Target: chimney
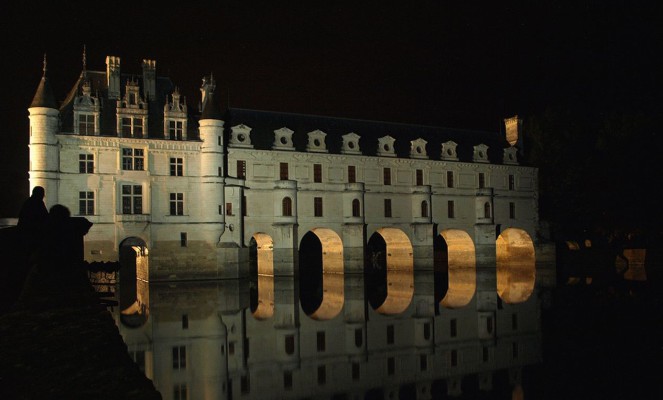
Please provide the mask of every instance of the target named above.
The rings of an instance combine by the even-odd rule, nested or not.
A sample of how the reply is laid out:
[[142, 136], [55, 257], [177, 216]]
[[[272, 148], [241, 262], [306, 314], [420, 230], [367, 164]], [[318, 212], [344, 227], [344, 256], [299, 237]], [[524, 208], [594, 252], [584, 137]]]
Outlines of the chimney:
[[516, 146], [521, 154], [523, 150], [522, 125], [522, 119], [519, 119], [517, 115], [516, 116], [509, 118], [504, 119], [505, 128], [506, 134], [506, 139], [508, 143], [512, 146]]
[[106, 59], [106, 67], [107, 65], [106, 74], [108, 91], [108, 95], [109, 99], [120, 99], [120, 58], [115, 56], [107, 56]]
[[143, 94], [147, 101], [156, 99], [156, 61], [152, 60], [144, 59], [142, 63], [143, 73]]

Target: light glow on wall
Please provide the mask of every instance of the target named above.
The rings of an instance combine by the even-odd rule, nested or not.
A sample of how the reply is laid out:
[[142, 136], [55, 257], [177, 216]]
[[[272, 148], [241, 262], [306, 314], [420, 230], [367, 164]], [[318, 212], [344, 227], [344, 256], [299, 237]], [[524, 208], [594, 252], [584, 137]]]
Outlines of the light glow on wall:
[[441, 305], [447, 308], [458, 308], [467, 305], [473, 297], [476, 290], [476, 259], [474, 243], [468, 234], [464, 231], [453, 229], [448, 229], [440, 232], [447, 245], [448, 283], [448, 289], [446, 295], [441, 301]]
[[525, 230], [510, 228], [503, 231], [496, 240], [497, 293], [504, 302], [514, 304], [526, 301], [532, 293], [534, 289], [536, 271], [535, 270], [535, 252], [532, 240]]

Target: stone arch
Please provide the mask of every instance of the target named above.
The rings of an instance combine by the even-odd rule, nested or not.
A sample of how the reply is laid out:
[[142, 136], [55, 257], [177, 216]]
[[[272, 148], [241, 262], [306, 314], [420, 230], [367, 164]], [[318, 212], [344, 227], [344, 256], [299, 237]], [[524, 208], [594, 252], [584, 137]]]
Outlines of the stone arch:
[[533, 243], [527, 232], [521, 229], [514, 228], [510, 228], [503, 231], [498, 237], [496, 243], [497, 293], [505, 303], [520, 303], [526, 301], [533, 292], [535, 283], [535, 252]]
[[467, 305], [474, 296], [476, 289], [476, 255], [474, 243], [467, 232], [456, 229], [445, 229], [438, 234], [440, 240], [436, 240], [435, 253], [435, 269], [441, 276], [443, 283], [440, 293], [440, 304], [446, 308], [458, 308]]
[[274, 312], [274, 273], [273, 250], [273, 239], [267, 234], [260, 232], [253, 234], [249, 243], [249, 269], [251, 285], [250, 286], [250, 306], [252, 314], [256, 319], [261, 320], [267, 319], [273, 316]]
[[411, 303], [414, 291], [413, 258], [413, 248], [407, 235], [398, 228], [386, 227], [377, 230], [371, 237], [367, 245], [366, 280], [369, 291], [368, 295], [369, 303], [379, 313], [389, 315], [403, 313]]
[[136, 237], [128, 237], [120, 243], [119, 250], [120, 271], [119, 272], [119, 289], [120, 294], [119, 298], [120, 318], [123, 325], [132, 328], [137, 328], [145, 324], [149, 315], [149, 252], [146, 244], [143, 239]]
[[299, 249], [300, 293], [300, 302], [305, 313], [314, 320], [328, 320], [337, 316], [342, 310], [344, 303], [343, 272], [344, 274], [343, 245], [342, 240], [336, 232], [327, 228], [314, 228], [305, 234], [302, 238]]

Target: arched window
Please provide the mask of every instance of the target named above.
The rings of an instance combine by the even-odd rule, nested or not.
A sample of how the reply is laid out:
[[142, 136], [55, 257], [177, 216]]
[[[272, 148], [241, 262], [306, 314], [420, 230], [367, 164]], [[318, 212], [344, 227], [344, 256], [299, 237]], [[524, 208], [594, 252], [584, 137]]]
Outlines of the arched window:
[[487, 218], [491, 218], [491, 209], [490, 204], [489, 202], [485, 202], [484, 205], [484, 217]]
[[360, 217], [360, 201], [357, 199], [353, 199], [352, 204], [352, 216], [355, 217]]
[[421, 202], [421, 217], [428, 217], [428, 204], [425, 200]]
[[284, 197], [282, 201], [282, 215], [285, 216], [292, 216], [292, 202], [291, 198], [287, 197]]

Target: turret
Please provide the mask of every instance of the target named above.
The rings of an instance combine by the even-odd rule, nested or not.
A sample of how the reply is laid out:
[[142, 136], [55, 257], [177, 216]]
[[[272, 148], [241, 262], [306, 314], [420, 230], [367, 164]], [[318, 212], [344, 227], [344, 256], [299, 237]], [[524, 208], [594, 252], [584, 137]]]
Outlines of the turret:
[[58, 202], [58, 154], [56, 134], [59, 128], [59, 112], [50, 83], [46, 75], [47, 69], [46, 56], [44, 56], [43, 69], [43, 75], [29, 108], [30, 130], [29, 144], [30, 162], [29, 171], [30, 193], [35, 186], [42, 186], [45, 190], [45, 203], [48, 209]]
[[201, 207], [203, 222], [214, 223], [220, 223], [217, 240], [224, 231], [225, 223], [225, 217], [223, 212], [225, 195], [224, 194], [225, 187], [224, 180], [224, 141], [223, 134], [224, 124], [220, 110], [214, 100], [215, 83], [214, 78], [203, 78], [203, 84], [201, 88], [202, 96], [202, 114], [199, 123], [200, 138], [202, 142], [201, 151]]

